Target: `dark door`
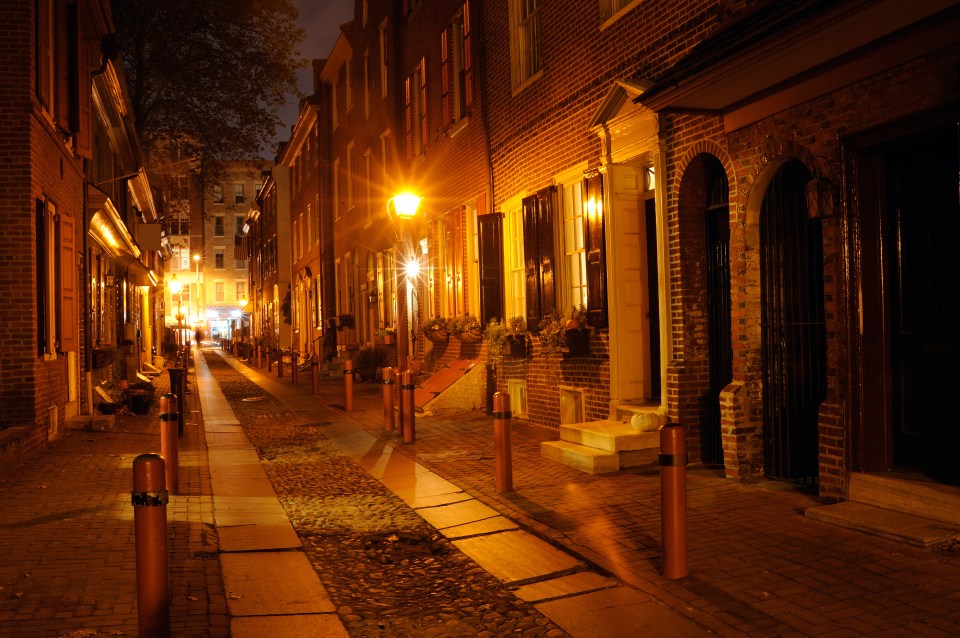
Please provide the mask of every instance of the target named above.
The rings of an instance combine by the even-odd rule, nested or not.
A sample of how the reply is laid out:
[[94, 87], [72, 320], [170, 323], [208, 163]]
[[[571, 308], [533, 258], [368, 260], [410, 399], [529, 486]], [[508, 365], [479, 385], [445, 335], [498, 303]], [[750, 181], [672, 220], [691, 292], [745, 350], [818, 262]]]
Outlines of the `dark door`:
[[951, 393], [960, 390], [960, 362], [956, 361], [960, 318], [960, 252], [954, 244], [960, 234], [960, 208], [958, 204], [958, 160], [956, 127], [952, 124], [920, 135], [883, 152], [888, 197], [883, 220], [886, 285], [890, 326], [892, 437], [894, 467], [921, 471], [941, 480], [956, 482], [960, 477], [960, 436]]
[[728, 193], [728, 182], [722, 167], [717, 166], [708, 187], [706, 226], [708, 325], [709, 347], [709, 386], [703, 411], [703, 422], [701, 426], [701, 442], [702, 458], [705, 463], [723, 463], [721, 432], [720, 393], [732, 379], [732, 358], [730, 304], [730, 239]]
[[818, 472], [818, 409], [826, 394], [822, 248], [820, 220], [808, 218], [805, 193], [810, 174], [800, 162], [791, 160], [778, 171], [765, 193], [760, 217], [761, 289], [762, 392], [765, 474], [771, 478], [815, 482]]

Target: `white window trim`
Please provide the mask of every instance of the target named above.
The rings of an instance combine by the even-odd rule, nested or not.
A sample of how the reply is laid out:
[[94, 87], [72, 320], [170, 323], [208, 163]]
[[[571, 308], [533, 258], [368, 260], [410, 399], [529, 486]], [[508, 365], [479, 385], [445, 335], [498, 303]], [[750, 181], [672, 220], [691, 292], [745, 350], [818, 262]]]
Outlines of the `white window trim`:
[[518, 195], [506, 200], [499, 209], [504, 213], [504, 262], [503, 266], [504, 280], [504, 294], [505, 304], [504, 313], [506, 317], [520, 316], [526, 318], [525, 274], [524, 261], [522, 222], [522, 195]]

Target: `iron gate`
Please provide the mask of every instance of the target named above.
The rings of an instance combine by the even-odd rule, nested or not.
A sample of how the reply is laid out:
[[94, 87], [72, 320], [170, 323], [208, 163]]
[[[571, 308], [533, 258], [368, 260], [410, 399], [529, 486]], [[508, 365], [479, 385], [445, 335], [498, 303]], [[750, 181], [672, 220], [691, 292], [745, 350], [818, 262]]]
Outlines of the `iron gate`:
[[769, 186], [761, 208], [760, 230], [762, 381], [765, 473], [769, 478], [816, 482], [818, 470], [818, 409], [826, 394], [825, 365], [826, 350], [824, 321], [822, 247], [820, 220], [807, 218], [805, 188], [810, 175], [801, 163], [793, 161], [781, 168]]
[[701, 425], [701, 452], [704, 463], [723, 463], [721, 427], [720, 393], [732, 379], [732, 359], [730, 297], [730, 239], [728, 193], [728, 180], [722, 167], [718, 165], [714, 170], [708, 189], [707, 216], [707, 273], [709, 368], [709, 387], [702, 412], [703, 418]]

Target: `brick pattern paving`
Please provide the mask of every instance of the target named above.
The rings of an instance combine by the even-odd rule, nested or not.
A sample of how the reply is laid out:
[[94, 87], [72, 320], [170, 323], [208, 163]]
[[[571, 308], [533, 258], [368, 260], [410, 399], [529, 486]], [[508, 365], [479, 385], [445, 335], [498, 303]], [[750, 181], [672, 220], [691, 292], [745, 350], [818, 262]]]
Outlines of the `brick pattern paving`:
[[[156, 402], [149, 416], [118, 415], [113, 429], [105, 431], [69, 431], [34, 458], [16, 469], [6, 468], [0, 477], [0, 607], [0, 636], [136, 636], [138, 627], [133, 511], [130, 499], [133, 460], [142, 452], [159, 452], [159, 423]], [[187, 395], [185, 436], [179, 440], [180, 495], [171, 496], [167, 510], [168, 520], [172, 634], [179, 636], [216, 637], [229, 635], [229, 622], [217, 555], [217, 533], [213, 525], [209, 478], [202, 429], [196, 426], [198, 401]], [[165, 373], [154, 380], [158, 395], [169, 390], [169, 377]]]
[[[794, 490], [790, 484], [767, 481], [746, 484], [730, 481], [715, 470], [692, 464], [687, 471], [689, 577], [677, 580], [661, 578], [659, 471], [652, 467], [594, 476], [540, 458], [540, 442], [558, 438], [556, 430], [514, 419], [511, 430], [514, 493], [496, 494], [492, 419], [480, 413], [417, 417], [415, 445], [403, 445], [397, 432], [384, 434], [379, 386], [358, 383], [350, 419], [525, 527], [724, 636], [960, 636], [960, 554], [919, 549], [808, 519], [802, 514], [806, 507], [820, 503], [820, 498]], [[327, 407], [342, 406], [342, 383], [323, 381], [318, 401]], [[308, 379], [298, 387], [309, 394]]]

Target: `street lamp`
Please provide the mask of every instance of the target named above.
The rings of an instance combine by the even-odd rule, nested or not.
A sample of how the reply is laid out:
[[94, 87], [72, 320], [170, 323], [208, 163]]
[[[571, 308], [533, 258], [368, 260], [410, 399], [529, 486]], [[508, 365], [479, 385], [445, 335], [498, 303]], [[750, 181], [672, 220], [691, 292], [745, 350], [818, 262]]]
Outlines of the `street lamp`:
[[200, 292], [201, 288], [200, 283], [200, 268], [201, 254], [194, 254], [192, 257], [196, 265], [196, 290], [197, 310], [195, 315], [197, 323], [197, 329], [199, 329], [202, 322], [203, 315], [201, 312], [201, 307]]
[[176, 274], [174, 274], [169, 285], [171, 293], [171, 303], [173, 295], [177, 295], [177, 315], [176, 315], [178, 327], [177, 334], [177, 341], [178, 351], [182, 344], [182, 322], [183, 318], [182, 309], [182, 294], [183, 284], [178, 279]]
[[[412, 250], [410, 255], [405, 255], [405, 276], [400, 278], [401, 288], [398, 301], [398, 314], [397, 318], [398, 330], [397, 356], [399, 369], [402, 374], [408, 368], [408, 344], [409, 338], [408, 321], [409, 305], [407, 301], [411, 268], [419, 268], [419, 262]], [[404, 231], [410, 231], [406, 227], [416, 216], [422, 197], [405, 190], [397, 194], [387, 202], [387, 212], [397, 218], [401, 249], [404, 245]]]

